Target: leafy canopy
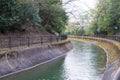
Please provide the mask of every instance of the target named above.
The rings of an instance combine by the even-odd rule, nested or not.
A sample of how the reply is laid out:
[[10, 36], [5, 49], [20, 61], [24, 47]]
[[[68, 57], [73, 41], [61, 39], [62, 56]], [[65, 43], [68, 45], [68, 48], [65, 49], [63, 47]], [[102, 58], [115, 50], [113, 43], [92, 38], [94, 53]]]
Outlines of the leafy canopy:
[[65, 27], [65, 26], [67, 22], [68, 16], [67, 18], [66, 13], [62, 7], [61, 2], [61, 0], [41, 0], [41, 1], [36, 3], [36, 1], [30, 0], [1, 0], [0, 3], [0, 32], [4, 32], [14, 30], [18, 29], [17, 30], [25, 29], [32, 26], [33, 27], [39, 27], [43, 29], [47, 30], [51, 32], [56, 32], [60, 33], [60, 32], [64, 31]]
[[91, 29], [95, 34], [98, 33], [105, 32], [109, 34], [110, 35], [117, 33], [119, 31], [117, 31], [113, 28], [116, 26], [120, 26], [120, 10], [119, 12], [120, 8], [120, 4], [119, 0], [98, 0], [98, 3], [95, 10], [94, 11], [96, 12], [92, 13], [95, 15], [91, 23], [92, 25], [91, 26], [92, 28]]
[[42, 20], [42, 26], [44, 26], [44, 27], [47, 31], [51, 31], [55, 32], [53, 31], [60, 33], [65, 30], [65, 26], [67, 22], [68, 18], [68, 16], [67, 16], [65, 11], [60, 4], [61, 2], [58, 0], [55, 1], [57, 2], [52, 2], [55, 0], [44, 0], [43, 2], [39, 4], [40, 13], [39, 14]]

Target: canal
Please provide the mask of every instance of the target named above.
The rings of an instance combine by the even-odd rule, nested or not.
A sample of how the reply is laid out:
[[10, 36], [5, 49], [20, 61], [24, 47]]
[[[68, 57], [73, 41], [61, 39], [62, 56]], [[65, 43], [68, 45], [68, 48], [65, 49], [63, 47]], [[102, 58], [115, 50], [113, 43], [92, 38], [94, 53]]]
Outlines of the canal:
[[74, 49], [69, 52], [64, 60], [61, 60], [44, 65], [38, 68], [27, 71], [13, 75], [12, 76], [1, 79], [0, 80], [102, 80], [102, 77], [105, 70], [106, 64], [106, 55], [104, 51], [104, 50], [97, 46], [90, 43], [84, 42], [86, 43], [77, 41], [72, 41], [73, 45], [74, 45]]

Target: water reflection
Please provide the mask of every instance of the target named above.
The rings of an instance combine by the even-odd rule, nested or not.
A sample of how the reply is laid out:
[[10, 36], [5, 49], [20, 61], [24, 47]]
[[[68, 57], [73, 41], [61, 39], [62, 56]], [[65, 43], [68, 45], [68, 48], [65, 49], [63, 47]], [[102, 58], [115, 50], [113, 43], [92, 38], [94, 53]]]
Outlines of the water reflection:
[[75, 49], [69, 53], [65, 60], [64, 65], [63, 64], [64, 70], [65, 70], [63, 74], [64, 74], [65, 79], [63, 80], [102, 80], [102, 77], [101, 77], [104, 71], [106, 62], [106, 56], [103, 50], [97, 46], [94, 45], [89, 43], [83, 43], [75, 41], [73, 41], [73, 42]]

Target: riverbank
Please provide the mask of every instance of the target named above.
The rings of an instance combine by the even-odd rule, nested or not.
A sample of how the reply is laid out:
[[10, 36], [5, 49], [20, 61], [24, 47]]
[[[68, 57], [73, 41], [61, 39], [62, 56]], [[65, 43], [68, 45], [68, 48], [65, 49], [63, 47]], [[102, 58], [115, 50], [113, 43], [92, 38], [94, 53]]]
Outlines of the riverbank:
[[120, 80], [118, 78], [120, 75], [119, 76], [120, 71], [119, 73], [120, 64], [120, 60], [119, 62], [120, 56], [120, 43], [115, 41], [101, 38], [86, 37], [71, 36], [69, 36], [69, 39], [74, 40], [87, 41], [95, 44], [99, 46], [104, 49], [107, 55], [107, 64], [105, 73], [103, 77], [103, 80]]
[[41, 45], [34, 45], [30, 47], [16, 48], [15, 48], [11, 50], [1, 51], [0, 56], [0, 76], [3, 77], [8, 76], [17, 72], [24, 71], [22, 70], [27, 70], [37, 66], [38, 65], [39, 65], [44, 62], [49, 61], [53, 59], [56, 59], [62, 56], [65, 56], [67, 52], [71, 50], [72, 49], [72, 45], [70, 41], [69, 40], [65, 40], [67, 41], [64, 41], [57, 43], [48, 44], [40, 46]]

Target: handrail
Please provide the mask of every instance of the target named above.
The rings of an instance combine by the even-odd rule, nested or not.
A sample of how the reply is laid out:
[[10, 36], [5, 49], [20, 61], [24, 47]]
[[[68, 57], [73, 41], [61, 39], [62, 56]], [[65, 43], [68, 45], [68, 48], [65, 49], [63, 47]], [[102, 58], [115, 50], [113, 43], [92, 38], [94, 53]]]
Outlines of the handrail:
[[114, 40], [120, 42], [120, 36], [113, 36], [101, 35], [96, 35], [92, 36], [89, 37], [92, 37], [103, 38], [111, 40]]
[[[76, 36], [79, 37], [87, 37], [98, 38], [102, 38], [106, 39], [113, 40], [120, 42], [120, 36], [113, 36], [101, 35], [94, 35], [90, 36]], [[70, 36], [72, 36], [71, 34]]]
[[53, 35], [54, 36], [47, 36], [43, 35], [41, 36], [0, 36], [0, 49], [8, 48], [9, 49], [16, 47], [26, 46], [30, 47], [29, 46], [36, 44], [39, 44], [44, 45], [46, 43], [50, 43], [57, 42], [67, 39], [67, 36], [65, 35], [61, 36], [57, 36]]

